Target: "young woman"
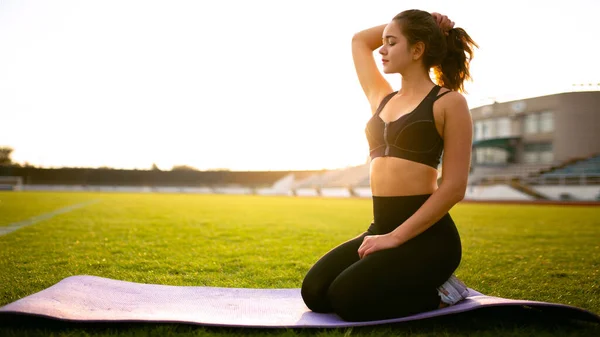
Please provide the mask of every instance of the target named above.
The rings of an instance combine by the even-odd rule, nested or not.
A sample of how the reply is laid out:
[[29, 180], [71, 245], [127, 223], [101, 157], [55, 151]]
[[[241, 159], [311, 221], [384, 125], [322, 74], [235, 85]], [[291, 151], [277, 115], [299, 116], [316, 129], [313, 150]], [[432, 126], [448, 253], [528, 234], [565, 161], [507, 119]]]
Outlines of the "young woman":
[[[361, 31], [355, 34], [352, 41], [353, 58], [359, 81], [371, 107], [372, 116], [366, 124], [366, 135], [370, 148], [371, 161], [370, 172], [374, 219], [367, 231], [329, 251], [309, 270], [303, 282], [301, 291], [305, 304], [313, 311], [321, 313], [334, 312], [346, 321], [362, 321], [394, 318], [431, 310], [454, 304], [468, 295], [467, 287], [453, 275], [459, 265], [462, 254], [459, 234], [449, 213], [450, 209], [464, 197], [471, 158], [472, 122], [466, 101], [462, 94], [464, 81], [470, 78], [469, 63], [476, 45], [468, 34], [443, 15], [417, 10], [407, 10], [395, 16], [390, 23]], [[402, 79], [400, 91], [394, 91], [378, 70], [372, 53], [378, 47], [385, 74], [399, 73]], [[443, 175], [439, 188], [437, 167], [441, 162]], [[433, 82], [430, 75], [432, 69], [437, 83]]]

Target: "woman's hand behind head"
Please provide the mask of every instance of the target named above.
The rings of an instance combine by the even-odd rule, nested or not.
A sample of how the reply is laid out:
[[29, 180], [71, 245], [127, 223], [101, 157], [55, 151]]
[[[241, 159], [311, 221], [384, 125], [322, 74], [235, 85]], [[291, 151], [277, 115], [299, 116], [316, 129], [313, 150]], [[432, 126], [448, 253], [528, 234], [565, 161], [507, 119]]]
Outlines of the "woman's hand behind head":
[[445, 35], [448, 35], [448, 31], [454, 27], [455, 23], [452, 21], [446, 16], [439, 13], [433, 12], [431, 14], [442, 31]]

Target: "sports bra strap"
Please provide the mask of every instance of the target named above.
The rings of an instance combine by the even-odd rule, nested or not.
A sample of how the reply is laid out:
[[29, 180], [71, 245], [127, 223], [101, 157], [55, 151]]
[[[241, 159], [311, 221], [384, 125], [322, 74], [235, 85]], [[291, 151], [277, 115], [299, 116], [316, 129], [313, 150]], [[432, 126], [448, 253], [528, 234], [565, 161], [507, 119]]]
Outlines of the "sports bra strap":
[[453, 91], [451, 90], [449, 90], [441, 94], [436, 96], [433, 100], [434, 101], [435, 101], [445, 95]]
[[397, 92], [398, 91], [395, 91], [385, 96], [382, 100], [375, 113], [375, 115], [379, 115], [379, 114], [383, 108], [387, 103]]

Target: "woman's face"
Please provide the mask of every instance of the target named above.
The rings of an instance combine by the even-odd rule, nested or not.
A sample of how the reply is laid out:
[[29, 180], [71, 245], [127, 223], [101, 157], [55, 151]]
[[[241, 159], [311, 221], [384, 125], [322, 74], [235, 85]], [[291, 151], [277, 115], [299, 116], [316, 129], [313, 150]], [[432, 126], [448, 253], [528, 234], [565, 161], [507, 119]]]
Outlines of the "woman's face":
[[411, 50], [406, 39], [402, 34], [399, 25], [396, 21], [393, 21], [388, 24], [384, 30], [382, 38], [383, 46], [379, 49], [379, 53], [382, 55], [383, 69], [384, 73], [400, 73], [410, 65], [413, 61]]

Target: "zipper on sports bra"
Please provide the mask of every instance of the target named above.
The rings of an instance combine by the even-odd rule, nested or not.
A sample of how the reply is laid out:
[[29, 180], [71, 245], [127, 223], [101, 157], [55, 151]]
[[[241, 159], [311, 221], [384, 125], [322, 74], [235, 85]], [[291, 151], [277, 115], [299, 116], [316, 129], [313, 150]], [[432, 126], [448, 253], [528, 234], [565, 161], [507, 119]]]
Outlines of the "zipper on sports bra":
[[388, 156], [389, 152], [389, 144], [387, 138], [387, 131], [388, 123], [385, 123], [384, 130], [384, 134], [383, 136], [386, 146], [384, 155], [387, 156]]

